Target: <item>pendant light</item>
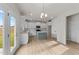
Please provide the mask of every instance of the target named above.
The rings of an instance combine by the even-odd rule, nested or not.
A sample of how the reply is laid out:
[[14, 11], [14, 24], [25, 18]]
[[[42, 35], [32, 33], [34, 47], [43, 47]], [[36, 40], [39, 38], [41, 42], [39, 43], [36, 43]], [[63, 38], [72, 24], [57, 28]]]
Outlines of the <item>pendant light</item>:
[[46, 12], [45, 14], [44, 2], [42, 5], [42, 11], [40, 15], [40, 17], [42, 20], [46, 20], [44, 19], [48, 16]]

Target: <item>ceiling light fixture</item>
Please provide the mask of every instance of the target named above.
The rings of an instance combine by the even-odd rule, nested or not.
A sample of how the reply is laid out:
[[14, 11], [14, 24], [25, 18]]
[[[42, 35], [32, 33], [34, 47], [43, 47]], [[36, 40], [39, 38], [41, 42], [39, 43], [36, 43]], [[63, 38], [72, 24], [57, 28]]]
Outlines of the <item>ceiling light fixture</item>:
[[41, 16], [44, 16], [44, 12], [43, 13], [42, 11]]
[[45, 14], [45, 18], [46, 17], [49, 15]]
[[42, 18], [42, 16], [39, 17]]
[[42, 5], [42, 9], [43, 9], [40, 15], [40, 18], [44, 20], [47, 16], [48, 17], [47, 13], [45, 13], [44, 2]]

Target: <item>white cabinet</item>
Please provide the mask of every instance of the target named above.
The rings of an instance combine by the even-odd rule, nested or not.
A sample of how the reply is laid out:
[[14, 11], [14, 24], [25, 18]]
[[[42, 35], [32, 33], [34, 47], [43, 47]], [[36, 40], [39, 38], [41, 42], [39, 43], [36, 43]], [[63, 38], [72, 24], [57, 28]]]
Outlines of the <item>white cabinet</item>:
[[26, 33], [22, 33], [21, 36], [21, 44], [27, 44], [28, 42], [28, 32], [24, 32]]

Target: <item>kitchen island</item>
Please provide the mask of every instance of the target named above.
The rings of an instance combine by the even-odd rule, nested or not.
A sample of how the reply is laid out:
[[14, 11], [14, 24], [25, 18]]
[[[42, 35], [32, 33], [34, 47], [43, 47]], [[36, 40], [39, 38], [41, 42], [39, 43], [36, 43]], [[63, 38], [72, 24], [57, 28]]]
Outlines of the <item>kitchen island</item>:
[[48, 37], [47, 31], [38, 31], [36, 34], [37, 39], [47, 39]]

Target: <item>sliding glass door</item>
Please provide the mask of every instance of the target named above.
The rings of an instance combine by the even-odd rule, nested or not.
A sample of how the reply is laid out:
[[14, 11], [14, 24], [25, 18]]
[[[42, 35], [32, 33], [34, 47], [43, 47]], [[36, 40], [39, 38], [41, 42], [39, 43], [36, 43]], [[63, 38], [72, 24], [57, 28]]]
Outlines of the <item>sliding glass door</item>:
[[15, 47], [16, 35], [16, 22], [14, 17], [10, 15], [9, 17], [9, 21], [10, 25], [9, 23], [10, 27], [10, 32], [9, 30], [10, 34], [10, 50], [11, 50]]
[[4, 24], [3, 25], [4, 21], [3, 23], [4, 19], [4, 11], [2, 10], [0, 10], [0, 54], [3, 54], [3, 37], [5, 36], [3, 36]]
[[9, 54], [16, 45], [16, 21], [15, 17], [14, 17], [6, 12], [5, 14], [3, 10], [0, 10], [0, 54], [4, 54], [2, 53], [7, 54]]

